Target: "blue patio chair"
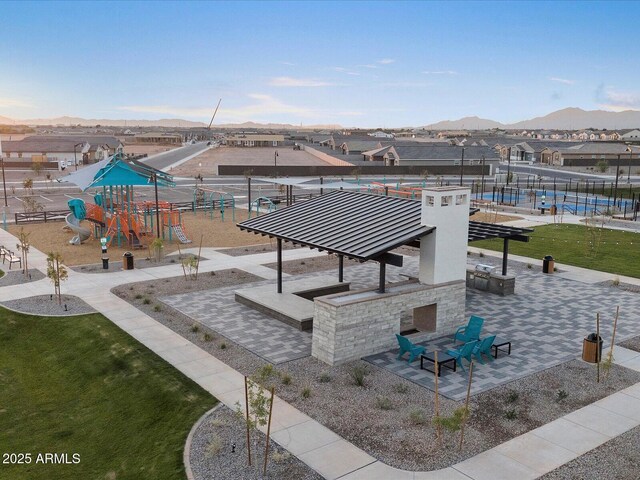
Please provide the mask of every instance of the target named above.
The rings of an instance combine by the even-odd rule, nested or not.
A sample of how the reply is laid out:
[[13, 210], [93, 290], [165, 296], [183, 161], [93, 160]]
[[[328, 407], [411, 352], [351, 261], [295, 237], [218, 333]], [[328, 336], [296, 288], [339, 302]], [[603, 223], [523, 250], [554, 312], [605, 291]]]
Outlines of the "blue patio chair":
[[454, 335], [454, 343], [460, 341], [464, 343], [476, 340], [479, 340], [480, 334], [484, 321], [484, 319], [480, 317], [472, 315], [469, 320], [468, 325], [458, 328]]
[[408, 363], [411, 363], [412, 361], [426, 350], [424, 346], [415, 345], [407, 338], [396, 333], [396, 336], [400, 349], [397, 359], [400, 360], [405, 353], [409, 353]]
[[491, 348], [496, 337], [496, 335], [492, 335], [483, 339], [477, 343], [473, 350], [473, 354], [478, 360], [482, 364], [484, 364], [482, 357], [483, 354], [487, 356], [491, 362], [495, 359], [493, 357], [491, 354]]
[[474, 349], [479, 342], [477, 341], [471, 341], [466, 343], [458, 349], [452, 350], [447, 350], [447, 354], [455, 358], [459, 366], [465, 371], [462, 361], [463, 358], [469, 362], [473, 359], [471, 357], [473, 353]]

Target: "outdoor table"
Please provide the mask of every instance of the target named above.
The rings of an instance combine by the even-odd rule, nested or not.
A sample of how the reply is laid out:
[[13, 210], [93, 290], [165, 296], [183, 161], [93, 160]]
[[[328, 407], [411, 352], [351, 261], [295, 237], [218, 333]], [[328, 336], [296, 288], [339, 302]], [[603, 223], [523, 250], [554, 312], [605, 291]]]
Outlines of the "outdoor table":
[[[438, 376], [441, 376], [442, 370], [443, 367], [451, 370], [456, 371], [456, 359], [444, 352], [438, 352]], [[428, 352], [421, 355], [420, 358], [420, 368], [426, 370], [430, 372], [435, 373], [435, 371], [425, 367], [424, 364], [424, 360], [426, 360], [435, 366], [435, 352]]]
[[[492, 348], [494, 353], [493, 354], [494, 358], [498, 359], [498, 351], [502, 351], [507, 353], [509, 356], [511, 353], [511, 341], [506, 340], [498, 337], [496, 337], [493, 343]], [[507, 347], [506, 349], [500, 347]]]

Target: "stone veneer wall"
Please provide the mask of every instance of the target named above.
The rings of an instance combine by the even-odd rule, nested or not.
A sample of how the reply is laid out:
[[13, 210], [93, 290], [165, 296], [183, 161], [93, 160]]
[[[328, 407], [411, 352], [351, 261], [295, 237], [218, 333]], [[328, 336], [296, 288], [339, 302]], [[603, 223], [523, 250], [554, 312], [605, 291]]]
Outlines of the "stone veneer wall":
[[312, 348], [312, 356], [331, 365], [337, 365], [369, 355], [382, 352], [397, 346], [395, 334], [400, 332], [400, 320], [402, 311], [430, 304], [437, 304], [437, 324], [435, 332], [425, 332], [419, 337], [422, 340], [454, 333], [456, 328], [465, 323], [465, 284], [463, 280], [434, 286], [421, 284], [414, 280], [389, 285], [387, 292], [381, 294], [374, 289], [360, 290], [326, 296], [315, 299]]

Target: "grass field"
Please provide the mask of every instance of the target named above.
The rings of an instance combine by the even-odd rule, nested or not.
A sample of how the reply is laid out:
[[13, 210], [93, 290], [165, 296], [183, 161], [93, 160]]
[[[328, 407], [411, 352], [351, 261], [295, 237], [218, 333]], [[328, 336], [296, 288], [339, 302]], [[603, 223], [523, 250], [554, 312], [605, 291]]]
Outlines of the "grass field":
[[[530, 234], [531, 239], [529, 243], [509, 242], [509, 252], [518, 255], [541, 259], [546, 255], [552, 255], [557, 262], [622, 275], [640, 278], [640, 233], [629, 232], [599, 228], [593, 228], [580, 225], [570, 225], [561, 224], [536, 227], [534, 233]], [[484, 240], [470, 243], [471, 246], [483, 249], [502, 251], [503, 240]]]
[[[76, 317], [52, 318], [23, 315], [0, 309], [0, 453], [30, 453], [33, 461], [28, 465], [9, 465], [0, 463], [0, 478], [16, 480], [125, 479], [185, 479], [182, 461], [184, 442], [191, 427], [202, 414], [217, 402], [212, 396], [100, 315], [96, 314]], [[67, 453], [70, 461], [74, 453], [79, 455], [81, 461], [76, 465], [35, 464], [37, 453]]]

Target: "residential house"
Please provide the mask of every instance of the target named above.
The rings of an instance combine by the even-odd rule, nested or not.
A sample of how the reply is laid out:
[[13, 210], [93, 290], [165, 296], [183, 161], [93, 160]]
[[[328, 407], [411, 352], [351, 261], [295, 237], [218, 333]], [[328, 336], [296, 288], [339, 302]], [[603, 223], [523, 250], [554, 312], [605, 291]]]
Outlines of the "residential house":
[[545, 149], [542, 153], [542, 163], [558, 166], [573, 167], [594, 167], [601, 162], [605, 162], [610, 165], [614, 165], [620, 160], [622, 165], [629, 165], [636, 166], [640, 165], [640, 149], [634, 147], [630, 152], [628, 145], [617, 143], [591, 142], [576, 145], [566, 148], [551, 148]]
[[244, 147], [276, 147], [284, 145], [284, 135], [268, 134], [243, 134], [239, 135], [233, 135], [225, 138], [226, 144], [229, 146]]
[[100, 136], [84, 135], [68, 136], [46, 135], [35, 135], [26, 137], [19, 141], [3, 142], [3, 149], [5, 157], [14, 161], [37, 162], [64, 162], [70, 164], [79, 163], [93, 163], [117, 152], [121, 152], [124, 146], [117, 138], [110, 136]]
[[640, 130], [636, 129], [634, 129], [626, 132], [620, 136], [620, 140], [627, 141], [640, 141]]
[[183, 143], [183, 139], [182, 135], [177, 133], [159, 132], [147, 132], [135, 134], [132, 140], [132, 143], [143, 144], [151, 144], [174, 145], [180, 145]]
[[392, 139], [395, 137], [394, 134], [388, 133], [379, 130], [368, 134], [369, 136], [377, 138]]
[[386, 166], [405, 165], [425, 166], [458, 165], [461, 163], [464, 150], [464, 161], [465, 165], [477, 165], [483, 162], [483, 158], [486, 165], [490, 165], [492, 169], [500, 161], [496, 151], [489, 147], [462, 147], [430, 143], [417, 143], [413, 144], [399, 144], [388, 146], [385, 152], [377, 152], [372, 154], [368, 151], [373, 158], [381, 155]]

